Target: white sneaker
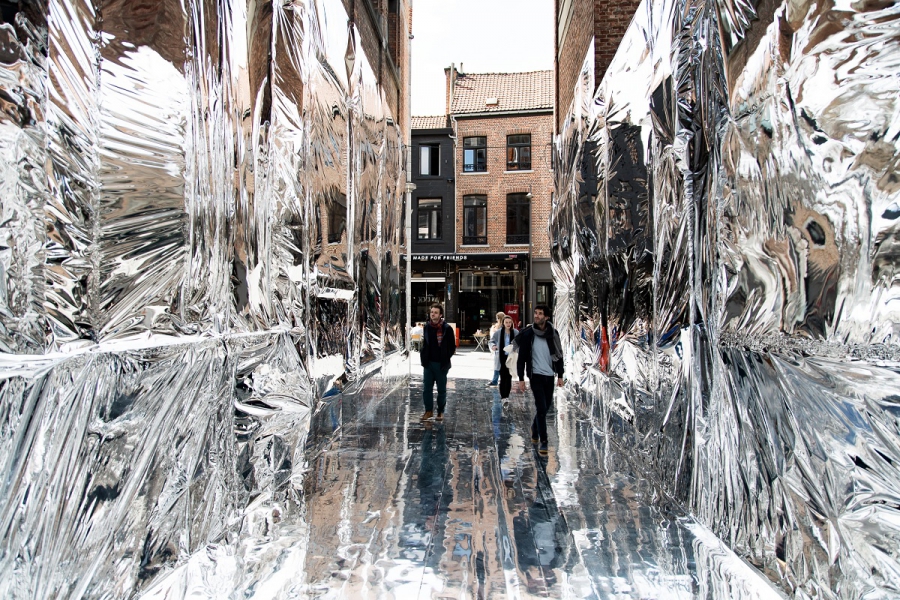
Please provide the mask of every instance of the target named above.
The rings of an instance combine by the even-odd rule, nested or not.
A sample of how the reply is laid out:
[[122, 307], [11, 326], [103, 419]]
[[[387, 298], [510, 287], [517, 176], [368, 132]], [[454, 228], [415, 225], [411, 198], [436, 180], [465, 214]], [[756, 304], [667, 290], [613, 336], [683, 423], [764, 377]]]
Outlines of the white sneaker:
[[509, 404], [509, 399], [507, 398], [502, 398], [501, 400], [503, 407], [507, 407]]

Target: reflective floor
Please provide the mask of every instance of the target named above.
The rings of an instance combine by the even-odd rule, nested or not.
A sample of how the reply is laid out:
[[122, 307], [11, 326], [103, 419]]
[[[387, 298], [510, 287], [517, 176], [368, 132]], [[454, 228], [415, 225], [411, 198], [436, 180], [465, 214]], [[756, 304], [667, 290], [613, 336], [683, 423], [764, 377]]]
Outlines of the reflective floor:
[[530, 441], [529, 429], [533, 411], [530, 395], [512, 394], [510, 406], [503, 408], [497, 388], [486, 388], [487, 379], [450, 378], [444, 423], [420, 423], [422, 379], [414, 376], [410, 385], [385, 393], [338, 400], [317, 414], [310, 437], [310, 464], [305, 489], [309, 533], [304, 572], [311, 597], [348, 598], [375, 597], [414, 598], [777, 598], [781, 595], [763, 578], [723, 546], [712, 534], [654, 497], [652, 488], [629, 470], [577, 410], [569, 407], [561, 389], [550, 420], [550, 455], [542, 458]]

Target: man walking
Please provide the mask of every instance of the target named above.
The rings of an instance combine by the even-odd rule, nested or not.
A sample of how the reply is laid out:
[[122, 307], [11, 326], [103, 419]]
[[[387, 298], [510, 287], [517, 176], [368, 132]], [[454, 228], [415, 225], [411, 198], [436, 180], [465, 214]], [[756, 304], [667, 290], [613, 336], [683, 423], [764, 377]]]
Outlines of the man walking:
[[[443, 307], [436, 303], [431, 305], [429, 314], [430, 318], [428, 322], [424, 327], [420, 352], [420, 359], [424, 370], [423, 377], [424, 381], [423, 398], [425, 412], [420, 419], [427, 422], [433, 418], [437, 421], [442, 421], [446, 403], [446, 393], [447, 375], [451, 365], [451, 358], [456, 349], [455, 333], [449, 325], [445, 323], [443, 316]], [[434, 402], [433, 389], [436, 382], [438, 390], [436, 418], [434, 416]]]
[[524, 392], [525, 388], [524, 378], [526, 371], [530, 380], [536, 409], [536, 413], [531, 428], [531, 441], [535, 444], [540, 443], [539, 454], [548, 455], [548, 441], [546, 417], [553, 400], [554, 379], [560, 388], [564, 383], [563, 357], [559, 335], [550, 321], [551, 311], [547, 305], [539, 305], [534, 308], [533, 324], [527, 327], [515, 338], [519, 351], [517, 365], [518, 382], [517, 391]]

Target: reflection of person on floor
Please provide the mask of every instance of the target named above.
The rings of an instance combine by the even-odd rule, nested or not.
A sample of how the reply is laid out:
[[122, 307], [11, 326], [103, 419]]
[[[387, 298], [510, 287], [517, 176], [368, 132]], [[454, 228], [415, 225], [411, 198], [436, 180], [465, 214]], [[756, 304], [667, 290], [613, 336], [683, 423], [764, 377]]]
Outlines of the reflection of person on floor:
[[498, 385], [500, 369], [497, 362], [498, 358], [498, 349], [493, 342], [494, 334], [502, 328], [503, 319], [507, 316], [502, 311], [496, 313], [496, 322], [491, 326], [489, 334], [490, 336], [490, 348], [494, 355], [494, 370], [492, 379], [488, 386], [491, 387]]
[[449, 455], [446, 443], [446, 432], [444, 426], [426, 427], [421, 444], [421, 460], [416, 484], [420, 494], [420, 507], [425, 518], [439, 514], [446, 515], [453, 495], [449, 487], [445, 488], [445, 472], [448, 467]]
[[539, 305], [534, 308], [533, 324], [525, 328], [516, 338], [518, 349], [517, 373], [519, 380], [516, 391], [524, 392], [525, 388], [524, 378], [526, 371], [530, 381], [536, 409], [536, 414], [531, 427], [532, 443], [540, 443], [539, 453], [543, 455], [548, 454], [548, 441], [546, 417], [553, 401], [554, 374], [560, 388], [564, 383], [563, 357], [559, 335], [550, 321], [551, 311], [547, 305]]
[[539, 593], [556, 584], [557, 580], [554, 569], [561, 567], [566, 561], [569, 534], [564, 518], [563, 520], [546, 476], [539, 476], [533, 502], [513, 518], [513, 528], [518, 566], [525, 575], [527, 590], [532, 593]]
[[502, 321], [502, 327], [494, 333], [491, 339], [491, 348], [497, 348], [495, 355], [495, 367], [500, 373], [499, 386], [501, 401], [504, 405], [508, 404], [512, 381], [512, 375], [507, 367], [506, 362], [508, 355], [506, 349], [512, 344], [519, 332], [513, 325], [513, 321], [511, 317], [505, 316]]
[[423, 400], [425, 412], [420, 420], [427, 421], [434, 417], [434, 387], [436, 383], [438, 391], [436, 421], [442, 421], [446, 403], [446, 395], [447, 375], [451, 365], [451, 359], [456, 349], [456, 341], [453, 329], [443, 319], [443, 307], [436, 303], [430, 306], [430, 319], [424, 328], [420, 353], [420, 359], [424, 370], [423, 377], [424, 381]]

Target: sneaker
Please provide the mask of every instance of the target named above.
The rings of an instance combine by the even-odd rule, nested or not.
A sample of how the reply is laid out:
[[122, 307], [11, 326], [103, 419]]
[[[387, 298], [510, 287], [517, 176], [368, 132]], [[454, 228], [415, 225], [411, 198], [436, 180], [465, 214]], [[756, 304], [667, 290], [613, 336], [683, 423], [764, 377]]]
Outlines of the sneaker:
[[538, 444], [539, 442], [538, 434], [537, 430], [533, 427], [532, 426], [531, 435], [531, 440], [532, 444]]
[[498, 385], [498, 383], [490, 382], [492, 383], [487, 384], [486, 388], [487, 387], [497, 387]]
[[438, 422], [442, 422], [444, 417], [443, 416], [443, 412], [438, 412], [435, 418], [436, 421]]
[[433, 412], [431, 411], [426, 411], [423, 415], [420, 420], [423, 421], [427, 421], [431, 420], [433, 416]]
[[508, 407], [509, 403], [509, 399], [507, 398], [502, 398], [501, 401], [503, 407]]
[[548, 451], [548, 442], [544, 442], [540, 444], [539, 450], [539, 454], [543, 456], [547, 456], [549, 452]]

